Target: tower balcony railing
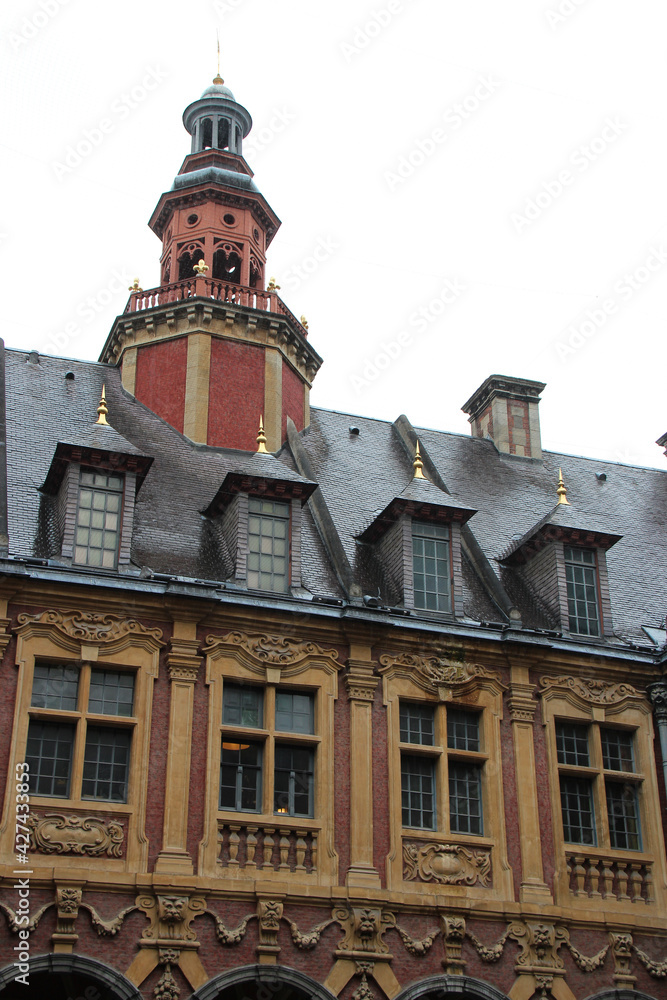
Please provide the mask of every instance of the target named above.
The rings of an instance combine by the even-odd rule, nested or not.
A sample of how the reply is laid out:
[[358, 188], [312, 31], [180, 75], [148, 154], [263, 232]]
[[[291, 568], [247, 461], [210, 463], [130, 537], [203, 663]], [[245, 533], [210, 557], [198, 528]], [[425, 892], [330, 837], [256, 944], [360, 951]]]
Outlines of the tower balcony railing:
[[285, 320], [292, 331], [307, 339], [308, 333], [306, 328], [294, 315], [275, 292], [232, 283], [219, 279], [198, 276], [150, 289], [132, 291], [125, 309], [125, 313], [139, 312], [144, 310], [185, 301], [193, 297], [209, 298], [218, 302], [247, 307], [279, 315]]

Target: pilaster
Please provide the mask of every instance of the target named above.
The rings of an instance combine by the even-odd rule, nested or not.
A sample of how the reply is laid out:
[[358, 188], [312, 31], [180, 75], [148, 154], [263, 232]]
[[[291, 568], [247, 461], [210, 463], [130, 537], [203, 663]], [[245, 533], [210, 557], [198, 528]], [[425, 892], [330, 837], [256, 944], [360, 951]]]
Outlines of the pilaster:
[[191, 617], [180, 616], [174, 623], [174, 629], [167, 656], [167, 663], [171, 688], [168, 751], [162, 849], [156, 861], [155, 872], [188, 875], [194, 872], [192, 860], [187, 850], [187, 836], [194, 695], [194, 689], [202, 659], [197, 653], [200, 644], [196, 636], [196, 629], [199, 613], [194, 613]]
[[528, 667], [512, 664], [510, 692], [508, 703], [512, 725], [519, 825], [519, 838], [522, 862], [522, 879], [520, 889], [520, 899], [522, 903], [552, 903], [552, 895], [544, 880], [543, 873], [539, 811], [533, 732], [534, 719], [537, 703], [533, 696], [534, 685], [530, 683]]
[[211, 353], [211, 336], [207, 333], [192, 333], [188, 339], [184, 419], [184, 435], [196, 443], [206, 443], [208, 431], [209, 395]]
[[122, 356], [121, 377], [123, 388], [132, 395], [135, 395], [137, 358], [137, 347], [131, 347], [124, 351]]
[[267, 347], [265, 353], [265, 389], [264, 412], [264, 425], [267, 438], [267, 448], [269, 452], [276, 452], [282, 445], [282, 356], [277, 349]]
[[348, 670], [345, 681], [350, 707], [350, 865], [346, 878], [346, 885], [350, 888], [380, 888], [380, 876], [373, 864], [373, 783], [372, 760], [372, 707], [375, 691], [379, 680], [374, 674], [375, 662], [371, 659], [371, 647], [351, 644], [350, 656], [347, 662]]

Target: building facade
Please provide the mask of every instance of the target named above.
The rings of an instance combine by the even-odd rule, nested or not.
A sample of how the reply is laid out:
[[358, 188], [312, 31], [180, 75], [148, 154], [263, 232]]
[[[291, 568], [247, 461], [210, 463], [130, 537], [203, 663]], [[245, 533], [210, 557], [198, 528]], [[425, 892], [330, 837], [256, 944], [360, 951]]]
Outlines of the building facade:
[[413, 1000], [454, 995], [470, 1000], [667, 997], [667, 866], [664, 835], [667, 740], [665, 628], [667, 473], [543, 450], [538, 414], [542, 382], [493, 375], [467, 400], [471, 436], [415, 428], [404, 415], [392, 423], [310, 407], [310, 388], [322, 360], [266, 273], [266, 252], [280, 224], [241, 154], [251, 117], [219, 77], [183, 114], [192, 149], [149, 221], [162, 245], [160, 286], [144, 291], [136, 281], [96, 364], [17, 351], [2, 352], [0, 515], [0, 780], [0, 998], [211, 1000]]

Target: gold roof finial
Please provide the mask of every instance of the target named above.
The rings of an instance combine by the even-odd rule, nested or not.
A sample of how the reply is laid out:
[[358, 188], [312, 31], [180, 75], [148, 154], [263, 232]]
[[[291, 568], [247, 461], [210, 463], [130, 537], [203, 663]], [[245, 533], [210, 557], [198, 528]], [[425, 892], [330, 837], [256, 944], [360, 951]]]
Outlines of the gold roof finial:
[[216, 31], [217, 43], [217, 72], [216, 76], [213, 80], [213, 84], [218, 85], [224, 84], [224, 81], [220, 74], [220, 52], [219, 31]]
[[128, 290], [134, 293], [142, 293], [143, 289], [140, 286], [138, 278], [134, 278], [132, 286], [128, 286]]
[[257, 442], [257, 454], [268, 454], [266, 443], [267, 439], [263, 427], [263, 419], [260, 415], [259, 430], [256, 440]]
[[271, 292], [275, 291], [280, 290], [281, 286], [276, 283], [276, 279], [272, 276], [269, 281], [269, 283], [267, 287], [267, 291]]
[[106, 403], [105, 388], [103, 384], [101, 397], [99, 405], [97, 409], [98, 418], [95, 424], [108, 425], [106, 417], [109, 411]]
[[192, 266], [197, 275], [201, 277], [206, 277], [206, 273], [209, 269], [205, 262], [203, 258], [196, 264]]
[[307, 318], [303, 314], [300, 318], [301, 325], [303, 326], [306, 331], [309, 328]]
[[423, 473], [423, 462], [420, 451], [419, 440], [416, 440], [415, 455], [413, 465], [414, 473], [412, 478], [419, 479], [426, 479]]
[[567, 499], [567, 490], [565, 486], [562, 473], [562, 469], [559, 469], [559, 478], [557, 490], [558, 498], [558, 505], [571, 505]]

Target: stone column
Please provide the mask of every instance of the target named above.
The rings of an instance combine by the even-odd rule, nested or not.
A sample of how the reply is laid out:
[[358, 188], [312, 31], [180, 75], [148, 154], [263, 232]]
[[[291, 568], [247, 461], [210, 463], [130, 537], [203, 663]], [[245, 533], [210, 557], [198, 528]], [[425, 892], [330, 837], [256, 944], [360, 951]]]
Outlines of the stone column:
[[511, 691], [508, 703], [511, 714], [518, 807], [519, 833], [522, 864], [522, 879], [520, 889], [520, 902], [544, 904], [553, 902], [551, 893], [543, 878], [540, 824], [533, 733], [534, 717], [537, 703], [533, 697], [534, 685], [530, 683], [528, 666], [511, 665]]
[[182, 874], [186, 875], [193, 874], [193, 862], [187, 850], [187, 836], [194, 695], [194, 688], [202, 658], [197, 654], [200, 642], [196, 637], [196, 628], [201, 612], [194, 612], [191, 618], [180, 614], [175, 622], [167, 658], [171, 689], [168, 749], [162, 849], [156, 861], [155, 871], [159, 873]]
[[350, 644], [349, 673], [344, 677], [350, 705], [350, 865], [346, 878], [346, 885], [350, 888], [380, 888], [380, 876], [373, 864], [373, 786], [372, 763], [372, 705], [378, 681], [373, 672], [375, 664], [371, 657], [371, 649], [367, 646]]

